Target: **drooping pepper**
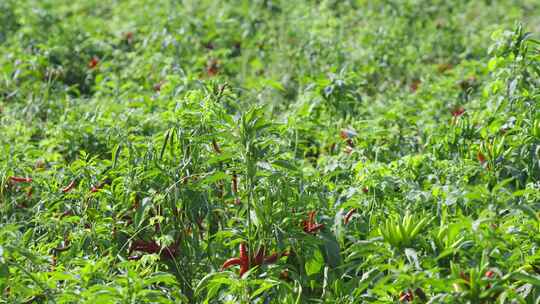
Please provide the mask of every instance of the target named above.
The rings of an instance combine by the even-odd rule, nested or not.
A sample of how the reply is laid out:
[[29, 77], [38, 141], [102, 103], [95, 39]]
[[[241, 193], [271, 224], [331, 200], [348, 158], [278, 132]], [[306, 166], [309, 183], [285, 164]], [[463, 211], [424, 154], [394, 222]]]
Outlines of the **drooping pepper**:
[[324, 224], [318, 224], [315, 222], [315, 218], [316, 212], [314, 211], [310, 211], [308, 216], [308, 220], [304, 220], [302, 223], [303, 227], [303, 230], [307, 233], [313, 234], [317, 232], [319, 230], [323, 228], [324, 228]]
[[250, 258], [245, 243], [241, 243], [239, 247], [240, 254], [239, 257], [231, 258], [225, 261], [221, 268], [222, 271], [239, 264], [240, 268], [239, 275], [241, 276], [245, 273], [250, 269], [257, 266], [261, 266], [264, 264], [271, 264], [276, 262], [279, 258], [284, 256], [288, 256], [288, 253], [286, 252], [279, 254], [275, 252], [268, 256], [265, 256], [265, 249], [262, 245], [255, 254], [255, 255]]

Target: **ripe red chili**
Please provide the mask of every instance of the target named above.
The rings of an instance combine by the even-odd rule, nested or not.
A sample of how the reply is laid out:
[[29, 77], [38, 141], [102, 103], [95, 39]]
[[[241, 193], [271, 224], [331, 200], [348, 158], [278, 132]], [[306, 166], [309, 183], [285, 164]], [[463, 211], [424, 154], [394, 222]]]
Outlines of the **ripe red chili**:
[[215, 59], [212, 59], [207, 62], [206, 70], [208, 75], [212, 77], [213, 76], [217, 75], [219, 71], [219, 61]]
[[487, 272], [486, 270], [485, 277], [489, 278], [493, 278], [495, 274], [496, 273], [491, 270], [488, 270]]
[[233, 173], [232, 180], [232, 191], [235, 195], [238, 191], [238, 177], [236, 173]]
[[33, 181], [33, 179], [28, 177], [23, 177], [11, 176], [10, 179], [12, 182], [17, 183], [24, 183], [24, 182], [28, 183]]
[[412, 292], [413, 291], [409, 290], [406, 292], [402, 292], [400, 295], [399, 301], [402, 302], [408, 302], [413, 301], [414, 297]]
[[75, 180], [72, 180], [67, 186], [62, 189], [63, 194], [64, 193], [67, 193], [71, 191], [75, 186], [76, 185]]
[[283, 270], [280, 274], [280, 279], [287, 281], [289, 281], [289, 279], [290, 281], [289, 274], [288, 270]]
[[135, 240], [132, 244], [129, 251], [130, 253], [133, 251], [140, 251], [145, 253], [154, 254], [159, 253], [162, 259], [172, 259], [177, 256], [179, 252], [177, 249], [178, 245], [178, 240], [172, 245], [165, 247], [161, 247], [155, 240], [149, 241], [139, 240]]
[[90, 69], [94, 69], [99, 63], [99, 58], [94, 56], [90, 61], [89, 60], [88, 66]]
[[345, 140], [351, 139], [357, 136], [357, 133], [355, 131], [347, 129], [343, 129], [341, 130], [340, 131], [340, 137]]
[[419, 79], [414, 79], [410, 85], [410, 89], [413, 93], [417, 91], [421, 83], [421, 80]]
[[478, 151], [477, 156], [478, 161], [482, 164], [484, 164], [486, 162], [486, 158], [482, 152]]
[[288, 255], [288, 253], [283, 252], [280, 256], [278, 253], [274, 253], [269, 256], [265, 256], [265, 250], [264, 245], [260, 247], [255, 255], [256, 256], [249, 257], [245, 243], [241, 243], [239, 247], [240, 252], [239, 257], [231, 258], [226, 260], [223, 264], [221, 268], [222, 271], [239, 264], [240, 268], [239, 275], [241, 276], [245, 273], [251, 268], [265, 264], [275, 263], [279, 257]]
[[221, 268], [223, 270], [222, 271], [232, 266], [236, 265], [240, 265], [240, 270], [239, 275], [241, 276], [246, 272], [248, 271], [249, 267], [249, 258], [247, 253], [247, 249], [245, 243], [241, 243], [239, 247], [240, 254], [240, 258], [232, 258], [225, 261]]
[[103, 188], [106, 185], [111, 183], [109, 179], [105, 179], [104, 181], [99, 183], [96, 185], [92, 187], [90, 191], [93, 193], [97, 192]]
[[308, 220], [304, 220], [302, 223], [304, 232], [312, 234], [316, 233], [320, 229], [324, 228], [324, 224], [318, 224], [315, 222], [315, 218], [316, 212], [314, 211], [310, 211], [308, 216]]
[[461, 106], [456, 108], [451, 112], [452, 116], [456, 118], [461, 116], [465, 113], [465, 109]]
[[278, 257], [278, 253], [275, 252], [273, 253], [269, 256], [265, 257], [264, 262], [264, 263], [268, 264], [275, 263], [277, 261]]
[[346, 215], [344, 217], [344, 224], [348, 224], [350, 220], [350, 219], [355, 212], [356, 214], [356, 208], [352, 208], [352, 209], [348, 211]]
[[280, 254], [279, 254], [276, 252], [275, 252], [270, 255], [265, 257], [264, 260], [264, 264], [270, 264], [274, 263], [280, 258], [285, 256], [289, 256], [289, 252], [286, 251]]
[[340, 132], [340, 137], [346, 141], [347, 145], [347, 146], [344, 151], [345, 153], [349, 154], [351, 153], [353, 148], [354, 148], [354, 143], [352, 139], [357, 136], [357, 133], [355, 131], [347, 129], [342, 129]]
[[253, 265], [255, 266], [259, 266], [263, 264], [264, 260], [264, 256], [265, 250], [264, 246], [261, 246], [258, 250], [252, 262]]
[[212, 144], [213, 148], [216, 153], [221, 154], [222, 152], [220, 148], [215, 139], [212, 139]]
[[128, 32], [124, 34], [124, 38], [125, 40], [128, 44], [132, 44], [133, 43], [134, 33], [132, 32]]
[[162, 82], [159, 82], [153, 85], [153, 90], [156, 92], [160, 92], [162, 84]]

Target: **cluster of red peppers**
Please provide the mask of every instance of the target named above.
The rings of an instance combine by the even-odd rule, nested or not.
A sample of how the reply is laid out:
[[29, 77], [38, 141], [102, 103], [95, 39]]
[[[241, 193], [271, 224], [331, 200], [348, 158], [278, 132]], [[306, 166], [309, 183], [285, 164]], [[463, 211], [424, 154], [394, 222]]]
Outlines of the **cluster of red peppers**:
[[248, 270], [257, 266], [261, 266], [265, 264], [271, 264], [275, 263], [278, 259], [284, 256], [288, 256], [290, 254], [288, 252], [284, 252], [280, 254], [275, 252], [270, 255], [266, 256], [264, 246], [260, 247], [255, 255], [251, 257], [249, 256], [246, 244], [242, 242], [239, 246], [240, 253], [239, 257], [231, 258], [225, 261], [221, 268], [222, 271], [227, 269], [233, 266], [239, 265], [240, 267], [239, 275], [241, 276], [248, 271]]
[[[173, 259], [178, 256], [179, 252], [178, 247], [178, 241], [171, 245], [165, 247], [161, 247], [157, 242], [153, 240], [149, 241], [141, 240], [134, 240], [129, 250], [130, 254], [134, 251], [144, 252], [150, 254], [160, 254], [161, 259], [166, 260]], [[129, 256], [128, 259], [131, 260], [137, 260], [141, 258], [141, 256]]]
[[308, 220], [303, 220], [302, 223], [303, 228], [304, 232], [308, 233], [313, 234], [324, 228], [324, 224], [318, 223], [315, 222], [315, 218], [316, 212], [314, 211], [310, 211], [308, 216]]

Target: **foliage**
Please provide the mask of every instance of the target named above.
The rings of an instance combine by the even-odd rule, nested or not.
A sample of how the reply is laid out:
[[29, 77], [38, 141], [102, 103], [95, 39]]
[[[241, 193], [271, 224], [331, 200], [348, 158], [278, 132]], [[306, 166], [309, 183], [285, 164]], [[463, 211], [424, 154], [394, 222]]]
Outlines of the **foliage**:
[[540, 41], [540, 5], [537, 1], [341, 0], [250, 0], [84, 0], [0, 0], [0, 303], [534, 303], [540, 301]]

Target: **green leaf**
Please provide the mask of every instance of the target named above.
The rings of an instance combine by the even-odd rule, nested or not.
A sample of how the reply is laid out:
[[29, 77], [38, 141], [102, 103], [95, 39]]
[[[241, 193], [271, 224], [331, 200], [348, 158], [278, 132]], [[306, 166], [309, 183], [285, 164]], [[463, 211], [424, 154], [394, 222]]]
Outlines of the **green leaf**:
[[527, 283], [529, 283], [537, 287], [540, 287], [540, 276], [536, 275], [531, 275], [527, 273], [523, 272], [516, 272], [511, 275], [511, 276], [513, 279]]
[[340, 265], [342, 261], [340, 251], [340, 247], [338, 242], [334, 234], [324, 231], [320, 233], [324, 241], [323, 247], [325, 259], [329, 266], [335, 268]]
[[312, 275], [316, 274], [320, 272], [324, 265], [324, 259], [320, 251], [316, 250], [311, 258], [306, 262], [305, 266], [306, 272], [308, 275]]

